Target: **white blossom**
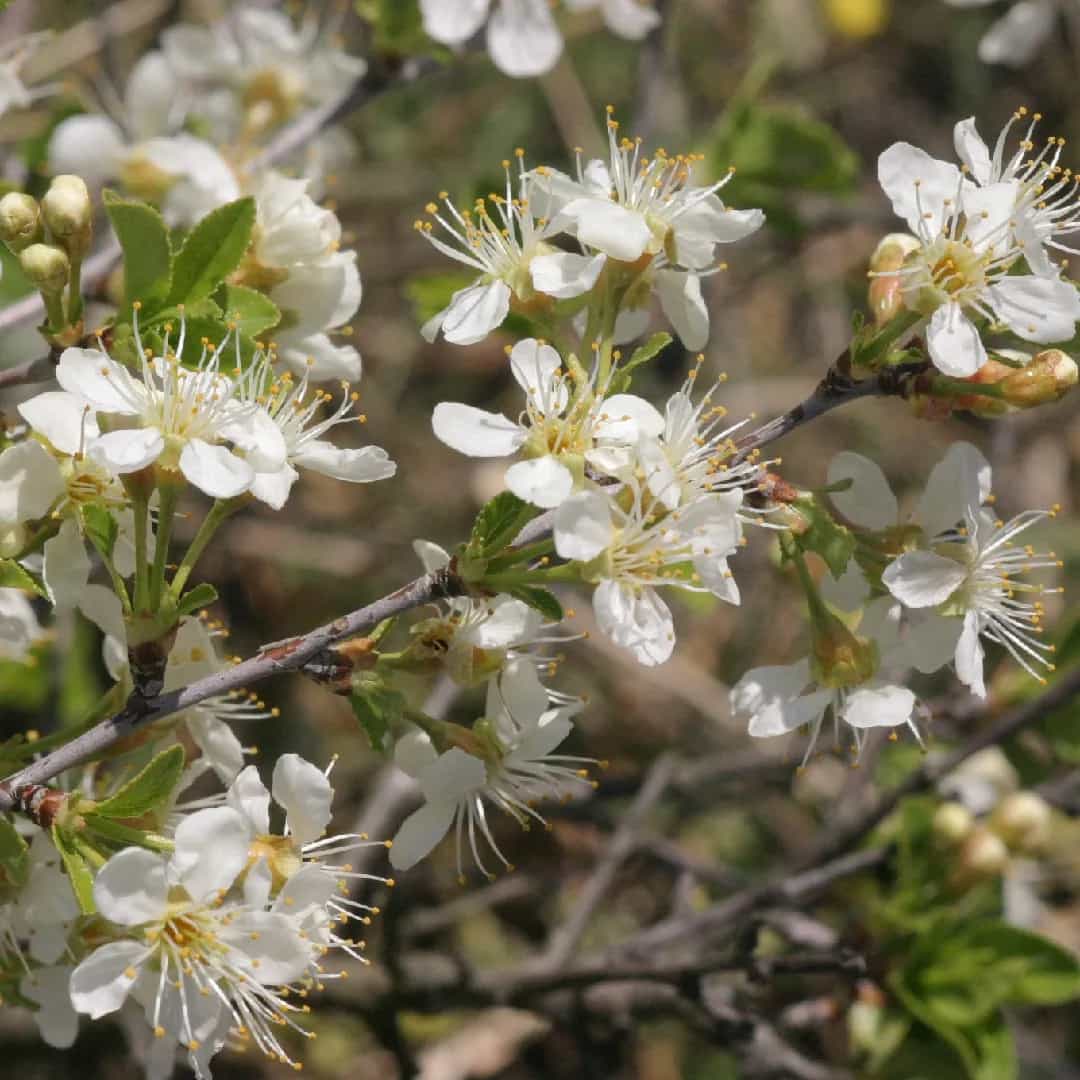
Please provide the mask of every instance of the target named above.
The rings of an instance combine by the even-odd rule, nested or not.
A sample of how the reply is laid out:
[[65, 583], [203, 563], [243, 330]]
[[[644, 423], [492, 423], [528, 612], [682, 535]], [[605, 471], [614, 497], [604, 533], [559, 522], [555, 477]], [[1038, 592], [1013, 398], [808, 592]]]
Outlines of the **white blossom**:
[[935, 159], [908, 143], [896, 143], [879, 156], [879, 179], [896, 212], [920, 241], [920, 247], [908, 256], [899, 274], [906, 306], [929, 317], [926, 335], [930, 358], [945, 375], [968, 378], [980, 369], [988, 357], [975, 319], [1002, 324], [1027, 342], [1048, 343], [1071, 338], [1080, 315], [1080, 297], [1071, 281], [1052, 277], [1013, 273], [1014, 265], [1025, 255], [1025, 243], [1018, 237], [1015, 218], [1016, 184], [1007, 180], [976, 187], [956, 166]]
[[506, 474], [507, 487], [521, 499], [547, 509], [561, 504], [578, 485], [586, 462], [607, 472], [613, 450], [632, 447], [641, 435], [659, 435], [664, 422], [653, 406], [632, 394], [617, 394], [604, 398], [591, 383], [584, 385], [568, 376], [555, 349], [533, 338], [517, 343], [510, 353], [511, 374], [526, 395], [525, 410], [517, 421], [461, 403], [445, 402], [435, 406], [432, 423], [436, 436], [448, 446], [471, 457], [507, 457], [521, 451], [527, 459], [511, 465]]
[[28, 659], [31, 647], [44, 636], [27, 595], [19, 589], [4, 587], [0, 589], [0, 660], [24, 662]]
[[13, 37], [0, 46], [0, 116], [12, 109], [25, 108], [37, 101], [56, 92], [57, 87], [53, 85], [34, 87], [26, 86], [20, 74], [20, 69], [51, 35], [47, 32]]
[[280, 430], [285, 449], [284, 462], [271, 457], [265, 461], [258, 452], [248, 457], [256, 472], [250, 486], [250, 493], [276, 510], [283, 507], [298, 476], [298, 466], [347, 482], [365, 483], [393, 477], [397, 467], [381, 447], [342, 448], [321, 437], [337, 426], [366, 419], [353, 413], [358, 397], [347, 382], [342, 384], [342, 398], [337, 407], [321, 418], [320, 411], [333, 400], [327, 391], [309, 388], [309, 371], [297, 382], [290, 373], [276, 375], [271, 366], [271, 356], [264, 354], [255, 359], [242, 379], [241, 398], [263, 408]]
[[432, 221], [417, 220], [413, 227], [443, 254], [479, 272], [477, 281], [455, 293], [449, 305], [429, 320], [421, 332], [431, 342], [441, 330], [447, 341], [463, 345], [476, 343], [500, 326], [515, 303], [525, 310], [580, 296], [593, 288], [606, 261], [604, 254], [579, 254], [560, 250], [547, 241], [563, 224], [548, 214], [552, 200], [528, 182], [523, 163], [523, 150], [516, 151], [519, 170], [516, 190], [509, 160], [503, 163], [506, 176], [504, 193], [476, 199], [473, 210], [459, 211], [445, 191], [439, 194], [444, 209], [432, 201], [425, 209], [442, 231], [437, 234]]
[[[1021, 68], [1031, 61], [1053, 34], [1062, 0], [1014, 0], [1008, 9], [990, 28], [978, 44], [978, 56], [985, 62]], [[987, 6], [996, 0], [944, 0], [952, 6], [962, 8]]]
[[485, 714], [469, 734], [470, 751], [454, 745], [439, 754], [428, 735], [418, 730], [400, 738], [395, 748], [395, 763], [418, 781], [426, 803], [405, 820], [394, 839], [389, 858], [395, 869], [407, 870], [427, 855], [453, 827], [455, 834], [458, 874], [463, 877], [462, 854], [463, 838], [480, 871], [490, 878], [481, 850], [486, 845], [507, 870], [512, 868], [495, 840], [487, 814], [490, 805], [513, 817], [523, 829], [545, 820], [532, 806], [535, 801], [563, 793], [568, 784], [584, 782], [583, 759], [553, 753], [572, 731], [571, 717], [580, 709], [581, 701], [550, 693], [539, 680], [534, 666], [522, 658], [510, 662], [499, 677], [489, 681]]

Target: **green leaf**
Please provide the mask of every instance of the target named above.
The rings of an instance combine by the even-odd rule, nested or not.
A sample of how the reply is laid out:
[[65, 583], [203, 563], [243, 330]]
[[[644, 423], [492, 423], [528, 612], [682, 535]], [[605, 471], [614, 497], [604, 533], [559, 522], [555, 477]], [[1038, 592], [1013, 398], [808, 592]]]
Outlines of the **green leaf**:
[[814, 552], [824, 560], [833, 576], [838, 578], [842, 575], [855, 551], [855, 537], [848, 528], [837, 521], [819, 499], [812, 495], [798, 498], [793, 504], [802, 516], [807, 526], [804, 531], [796, 535], [796, 542], [803, 551]]
[[511, 543], [526, 523], [540, 512], [537, 508], [525, 502], [509, 491], [503, 491], [482, 507], [476, 518], [467, 547], [470, 557], [485, 558], [498, 553]]
[[168, 298], [170, 304], [189, 304], [210, 295], [238, 265], [247, 250], [255, 220], [255, 204], [252, 198], [246, 197], [217, 208], [200, 221], [189, 233], [174, 262], [172, 286]]
[[659, 332], [654, 334], [644, 343], [637, 348], [626, 363], [621, 364], [611, 380], [611, 388], [609, 393], [623, 393], [630, 387], [632, 380], [632, 372], [637, 368], [653, 359], [669, 345], [673, 339], [671, 335], [665, 332]]
[[7, 588], [14, 588], [32, 592], [43, 598], [47, 598], [47, 593], [42, 583], [17, 562], [12, 559], [0, 559], [0, 587]]
[[355, 716], [366, 735], [372, 748], [384, 753], [388, 748], [393, 727], [401, 719], [406, 703], [404, 695], [389, 686], [381, 675], [375, 672], [364, 672], [354, 677], [350, 701]]
[[223, 312], [226, 324], [235, 323], [238, 331], [247, 337], [254, 338], [263, 332], [277, 325], [281, 317], [279, 309], [266, 295], [244, 286], [225, 284], [214, 295]]
[[103, 194], [104, 206], [119, 240], [123, 252], [125, 304], [128, 308], [135, 301], [140, 301], [147, 314], [159, 307], [169, 290], [172, 258], [167, 226], [157, 210], [145, 203], [123, 198], [107, 189]]
[[9, 817], [0, 815], [0, 883], [20, 886], [25, 883], [28, 872], [28, 846], [25, 840], [16, 829]]
[[85, 534], [104, 559], [111, 560], [118, 533], [118, 525], [112, 514], [104, 507], [97, 504], [90, 503], [83, 506], [81, 515]]
[[177, 605], [177, 615], [186, 615], [208, 606], [217, 600], [218, 594], [214, 586], [208, 583], [201, 583], [184, 594]]
[[121, 819], [138, 818], [164, 804], [168, 799], [180, 777], [184, 766], [184, 749], [177, 745], [169, 748], [156, 755], [142, 771], [109, 798], [96, 804], [93, 812], [102, 817]]
[[468, 271], [449, 270], [415, 275], [406, 281], [404, 291], [406, 297], [412, 305], [418, 322], [423, 325], [449, 304], [454, 293], [470, 285], [476, 276]]
[[555, 622], [561, 621], [565, 618], [563, 609], [560, 603], [553, 593], [546, 589], [538, 586], [524, 585], [512, 586], [507, 590], [509, 594], [542, 614], [547, 620]]
[[52, 832], [52, 839], [60, 855], [68, 875], [69, 881], [82, 913], [89, 916], [97, 911], [93, 895], [93, 876], [85, 858], [79, 850], [74, 835], [53, 825]]

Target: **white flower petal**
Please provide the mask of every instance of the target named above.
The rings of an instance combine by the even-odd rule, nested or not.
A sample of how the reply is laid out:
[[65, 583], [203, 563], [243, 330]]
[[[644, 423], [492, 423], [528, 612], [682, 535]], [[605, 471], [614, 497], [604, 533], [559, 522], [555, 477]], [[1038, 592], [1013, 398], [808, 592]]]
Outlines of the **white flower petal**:
[[502, 72], [515, 77], [532, 77], [545, 73], [554, 67], [562, 51], [563, 40], [555, 21], [548, 0], [499, 0], [487, 26], [488, 49], [495, 64]]
[[66, 1049], [72, 1046], [78, 1034], [78, 1016], [72, 1005], [69, 988], [72, 968], [67, 964], [36, 968], [24, 975], [19, 984], [21, 995], [41, 1006], [33, 1015], [44, 1043], [54, 1048]]
[[471, 457], [504, 457], [513, 454], [525, 440], [526, 434], [519, 425], [500, 414], [491, 413], [465, 404], [453, 402], [443, 402], [436, 405], [432, 418], [433, 431], [437, 438], [452, 449]]
[[322, 836], [330, 820], [333, 789], [326, 775], [314, 765], [293, 752], [279, 757], [274, 769], [271, 787], [274, 799], [286, 812], [286, 828], [300, 845], [312, 842]]
[[943, 458], [932, 470], [919, 504], [916, 519], [929, 536], [936, 536], [975, 515], [991, 493], [991, 466], [982, 453], [970, 443], [958, 442], [951, 445]]
[[470, 634], [470, 642], [480, 649], [500, 649], [527, 642], [538, 634], [542, 625], [542, 618], [539, 613], [521, 601], [505, 595], [494, 597], [489, 606], [490, 614], [479, 622]]
[[612, 538], [612, 522], [607, 497], [597, 492], [581, 492], [566, 499], [557, 509], [553, 527], [556, 550], [561, 557], [568, 560], [587, 561], [595, 557], [607, 548]]
[[65, 519], [57, 534], [44, 543], [43, 580], [50, 599], [57, 608], [69, 609], [77, 606], [88, 581], [91, 565], [82, 536], [74, 519], [69, 517]]
[[416, 778], [429, 766], [437, 760], [438, 755], [429, 736], [417, 727], [400, 736], [394, 747], [394, 761], [398, 768], [410, 776]]
[[248, 765], [241, 770], [229, 787], [227, 794], [227, 803], [247, 820], [250, 831], [257, 835], [266, 835], [269, 831], [269, 807], [271, 799], [270, 793], [262, 782], [257, 768], [253, 765]]
[[954, 128], [954, 145], [957, 155], [966, 166], [974, 180], [981, 185], [990, 183], [992, 178], [992, 164], [990, 154], [986, 144], [977, 131], [974, 116], [957, 122]]
[[64, 349], [56, 370], [56, 378], [63, 389], [84, 399], [97, 410], [124, 415], [136, 415], [141, 411], [140, 395], [145, 395], [145, 388], [136, 383], [125, 367], [112, 360], [107, 354], [97, 349], [73, 348]]
[[932, 607], [945, 602], [967, 577], [967, 568], [957, 561], [930, 551], [911, 551], [903, 554], [891, 562], [882, 575], [882, 582], [896, 598], [906, 606], [914, 608]]
[[75, 969], [70, 978], [70, 1000], [76, 1011], [97, 1019], [120, 1008], [131, 991], [139, 965], [145, 960], [148, 951], [144, 945], [134, 941], [117, 941], [108, 943], [94, 950]]
[[201, 439], [191, 439], [183, 446], [179, 461], [180, 470], [189, 482], [212, 498], [231, 498], [242, 493], [248, 489], [255, 475], [251, 466], [224, 446], [211, 444]]
[[418, 539], [413, 541], [413, 548], [421, 562], [426, 573], [430, 573], [442, 569], [448, 565], [450, 560], [449, 554], [438, 545], [426, 540]]
[[286, 503], [293, 485], [299, 476], [298, 470], [287, 464], [277, 471], [255, 471], [249, 490], [252, 495], [275, 510], [281, 510]]
[[968, 686], [974, 695], [982, 699], [986, 699], [986, 689], [984, 681], [984, 653], [979, 637], [979, 625], [977, 613], [968, 610], [964, 617], [962, 630], [957, 641], [954, 657], [957, 676], [963, 684]]
[[832, 691], [816, 691], [790, 700], [775, 700], [764, 703], [751, 717], [748, 726], [748, 734], [756, 738], [781, 736], [806, 725], [811, 725], [817, 722], [832, 699]]
[[118, 174], [127, 149], [122, 131], [115, 122], [101, 115], [77, 115], [61, 121], [50, 136], [48, 149], [49, 171], [52, 175], [73, 174], [81, 176], [90, 188], [100, 188], [105, 182]]
[[208, 900], [220, 891], [229, 889], [247, 864], [251, 830], [248, 820], [229, 805], [197, 811], [184, 818], [175, 831], [175, 846], [170, 865], [171, 871], [193, 899]]
[[849, 479], [852, 484], [845, 490], [831, 492], [829, 497], [840, 513], [856, 524], [871, 529], [884, 529], [897, 525], [899, 506], [886, 478], [879, 466], [869, 459], [853, 452], [845, 451], [834, 456], [829, 465], [827, 483], [832, 486]]
[[987, 358], [985, 347], [977, 330], [958, 304], [951, 302], [941, 306], [933, 313], [926, 331], [928, 350], [935, 365], [943, 374], [958, 378], [972, 377], [986, 362]]
[[856, 728], [893, 727], [907, 723], [910, 719], [915, 706], [915, 695], [908, 689], [897, 686], [888, 685], [879, 687], [856, 689], [847, 696], [842, 718], [851, 726]]
[[541, 508], [550, 509], [558, 506], [573, 492], [574, 482], [570, 470], [550, 454], [540, 458], [515, 463], [506, 472], [505, 479], [508, 489], [519, 498]]
[[911, 623], [903, 645], [908, 662], [921, 673], [930, 674], [938, 670], [953, 659], [964, 623], [960, 618], [943, 616], [931, 611]]
[[1053, 34], [1058, 13], [1058, 5], [1051, 0], [1021, 0], [1013, 5], [991, 28], [979, 44], [978, 56], [985, 63], [996, 63], [1014, 67], [1022, 67], [1031, 61], [1042, 46]]
[[614, 394], [604, 400], [593, 426], [593, 437], [599, 441], [632, 445], [642, 438], [658, 438], [664, 433], [665, 419], [652, 404], [640, 397], [630, 394]]
[[605, 580], [598, 585], [593, 596], [594, 612], [601, 630], [616, 644], [629, 650], [637, 661], [644, 666], [654, 666], [664, 663], [672, 654], [675, 642], [674, 624], [670, 611], [657, 592], [650, 587], [641, 588], [615, 581]]
[[0, 525], [12, 525], [42, 517], [67, 487], [56, 461], [37, 440], [29, 439], [9, 447], [0, 454]]
[[489, 0], [419, 0], [425, 32], [436, 41], [449, 45], [463, 44], [479, 30], [488, 14]]
[[539, 292], [561, 299], [577, 297], [589, 291], [595, 284], [606, 261], [606, 256], [602, 254], [591, 256], [562, 252], [535, 256], [528, 265], [533, 286]]
[[285, 914], [241, 909], [220, 933], [221, 941], [231, 947], [230, 955], [252, 980], [262, 985], [286, 985], [300, 979], [310, 967], [314, 954], [312, 943], [301, 936], [293, 919]]
[[1004, 277], [990, 288], [991, 302], [996, 316], [1008, 325], [1017, 336], [1034, 343], [1046, 344], [1070, 339], [1074, 335], [1077, 322], [1080, 318], [1080, 293], [1070, 280], [1031, 276]]
[[91, 444], [90, 455], [97, 461], [116, 474], [123, 475], [140, 470], [156, 461], [164, 449], [165, 441], [160, 431], [152, 427], [115, 430], [102, 435]]
[[431, 802], [455, 802], [482, 787], [486, 780], [486, 769], [482, 761], [457, 747], [452, 747], [423, 769], [418, 778], [426, 798]]
[[397, 871], [409, 870], [430, 853], [446, 834], [452, 822], [456, 804], [440, 802], [426, 804], [407, 817], [393, 838], [389, 856], [390, 865]]
[[670, 270], [661, 270], [657, 275], [656, 284], [663, 310], [685, 347], [693, 353], [702, 349], [707, 345], [709, 330], [709, 315], [701, 290], [700, 278], [696, 274]]
[[73, 455], [82, 451], [100, 434], [98, 423], [91, 406], [78, 395], [63, 391], [47, 391], [17, 405], [19, 413], [35, 432], [47, 439], [52, 446], [62, 453]]
[[572, 201], [564, 207], [562, 213], [574, 223], [576, 235], [581, 242], [600, 251], [617, 260], [633, 262], [643, 255], [653, 239], [653, 234], [642, 215], [606, 199], [580, 198]]
[[292, 459], [296, 464], [340, 480], [356, 483], [372, 482], [394, 476], [396, 472], [396, 465], [382, 448], [377, 446], [367, 446], [360, 448], [340, 448], [324, 440], [309, 440], [295, 454]]
[[906, 142], [897, 142], [880, 155], [878, 163], [878, 176], [882, 189], [891, 201], [894, 212], [903, 219], [914, 234], [924, 240], [937, 236], [941, 230], [945, 215], [946, 200], [956, 200], [961, 190], [961, 175], [958, 167], [932, 157], [924, 151]]
[[501, 325], [509, 311], [511, 291], [508, 285], [499, 280], [488, 283], [471, 286], [454, 293], [450, 304], [442, 315], [441, 328], [445, 339], [453, 344], [465, 345], [476, 344]]
[[732, 712], [750, 714], [758, 711], [768, 704], [782, 702], [799, 696], [809, 681], [809, 662], [805, 658], [793, 664], [757, 667], [746, 672], [729, 693]]
[[118, 925], [135, 926], [160, 918], [165, 910], [168, 902], [168, 885], [164, 858], [140, 848], [126, 848], [110, 858], [98, 873], [93, 890], [96, 906], [103, 917]]

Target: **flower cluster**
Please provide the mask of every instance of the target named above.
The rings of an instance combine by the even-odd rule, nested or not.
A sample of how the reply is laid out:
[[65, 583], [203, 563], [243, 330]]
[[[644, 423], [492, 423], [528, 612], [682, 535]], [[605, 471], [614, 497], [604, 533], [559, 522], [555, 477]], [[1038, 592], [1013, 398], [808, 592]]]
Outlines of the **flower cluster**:
[[1040, 116], [1032, 116], [1015, 152], [1007, 157], [1007, 141], [1013, 125], [1027, 121], [1027, 109], [1019, 109], [1003, 129], [991, 153], [970, 119], [958, 122], [953, 136], [962, 167], [934, 158], [908, 143], [896, 143], [879, 158], [878, 173], [882, 188], [912, 233], [909, 251], [898, 273], [904, 302], [909, 310], [927, 318], [926, 335], [930, 355], [937, 368], [947, 376], [970, 377], [987, 364], [987, 349], [983, 339], [986, 328], [1002, 327], [1023, 342], [1043, 344], [1071, 339], [1080, 316], [1080, 295], [1051, 257], [1052, 250], [1070, 250], [1060, 239], [1075, 232], [1080, 224], [1080, 207], [1074, 175], [1058, 163], [1064, 140], [1052, 136], [1039, 148], [1033, 139]]

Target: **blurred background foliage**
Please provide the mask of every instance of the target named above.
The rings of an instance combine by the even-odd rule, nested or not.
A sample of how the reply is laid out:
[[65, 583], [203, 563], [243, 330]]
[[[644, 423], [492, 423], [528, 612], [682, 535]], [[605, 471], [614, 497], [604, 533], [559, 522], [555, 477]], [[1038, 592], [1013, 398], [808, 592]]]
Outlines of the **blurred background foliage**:
[[[1020, 103], [1044, 112], [1046, 130], [1080, 140], [1079, 43], [1061, 33], [1019, 71], [980, 63], [976, 43], [1004, 5], [959, 9], [933, 0], [663, 0], [663, 29], [639, 46], [610, 36], [588, 15], [568, 22], [569, 49], [553, 73], [533, 82], [511, 82], [474, 51], [408, 88], [377, 98], [348, 119], [357, 152], [334, 178], [331, 196], [358, 256], [366, 294], [353, 330], [364, 359], [362, 440], [382, 444], [400, 464], [394, 483], [348, 487], [310, 473], [280, 516], [254, 506], [230, 522], [200, 569], [219, 588], [230, 653], [242, 655], [381, 595], [417, 573], [413, 537], [452, 546], [466, 536], [478, 506], [498, 490], [503, 468], [451, 454], [431, 436], [430, 411], [442, 399], [513, 409], [501, 334], [471, 348], [424, 344], [417, 327], [462, 281], [411, 226], [438, 189], [463, 202], [502, 186], [501, 161], [520, 145], [531, 162], [571, 168], [574, 146], [601, 153], [604, 105], [648, 145], [702, 153], [701, 179], [738, 169], [723, 197], [734, 206], [764, 206], [770, 223], [706, 283], [713, 328], [702, 376], [728, 374], [723, 400], [733, 418], [771, 416], [804, 398], [848, 340], [853, 314], [864, 305], [866, 260], [881, 235], [897, 227], [874, 179], [877, 154], [898, 138], [949, 157], [953, 121], [974, 114], [991, 137]], [[1080, 761], [1080, 706], [1070, 706], [1025, 732], [969, 781], [997, 791], [1037, 787], [1055, 806], [1036, 851], [981, 870], [975, 854], [941, 842], [939, 794], [908, 800], [875, 840], [898, 844], [888, 865], [840, 884], [813, 908], [814, 923], [867, 959], [864, 977], [783, 976], [756, 984], [722, 976], [718, 987], [769, 1020], [818, 1073], [668, 1018], [561, 1023], [520, 1009], [461, 1010], [452, 995], [413, 1012], [366, 1006], [339, 985], [312, 1014], [318, 1037], [304, 1051], [309, 1076], [388, 1078], [412, 1055], [428, 1078], [628, 1077], [718, 1080], [746, 1076], [877, 1076], [908, 1080], [1067, 1078], [1080, 1075], [1077, 992], [1080, 943], [1080, 803], [1070, 777]], [[699, 598], [678, 608], [679, 648], [667, 666], [641, 670], [594, 635], [567, 648], [562, 681], [590, 698], [575, 751], [610, 762], [594, 797], [550, 809], [551, 831], [522, 834], [504, 820], [497, 835], [518, 869], [494, 884], [458, 883], [451, 844], [376, 898], [384, 912], [370, 930], [368, 953], [394, 975], [407, 953], [433, 954], [483, 969], [518, 962], [567, 914], [651, 762], [665, 750], [678, 755], [678, 781], [652, 814], [643, 844], [625, 863], [580, 946], [587, 955], [668, 914], [703, 907], [771, 867], [795, 861], [848, 810], [920, 762], [912, 742], [873, 744], [858, 770], [828, 751], [796, 775], [801, 744], [754, 746], [728, 712], [727, 687], [751, 665], [792, 661], [806, 646], [796, 587], [776, 570], [775, 542], [759, 532], [740, 560], [741, 608]], [[860, 402], [801, 430], [774, 448], [789, 481], [818, 487], [834, 452], [853, 448], [878, 460], [898, 491], [911, 497], [952, 439], [975, 441], [992, 461], [1002, 515], [1059, 502], [1065, 510], [1040, 536], [1064, 558], [1064, 594], [1047, 607], [1061, 667], [1080, 661], [1078, 489], [1080, 404], [1073, 400], [989, 423], [966, 417], [928, 423], [894, 400]], [[47, 27], [64, 31], [35, 61], [67, 80], [66, 94], [0, 122], [0, 141], [40, 177], [48, 128], [122, 75], [171, 20], [214, 18], [226, 4], [203, 2], [18, 0], [4, 14], [0, 34]], [[283, 719], [242, 734], [269, 761], [286, 749], [322, 762], [335, 755], [340, 829], [372, 823], [387, 836], [412, 803], [360, 734], [347, 702], [292, 677], [265, 688]], [[0, 663], [1, 736], [81, 722], [107, 684], [94, 630], [72, 615], [30, 668]], [[124, 1078], [136, 1075], [117, 1028], [95, 1023], [67, 1057], [38, 1044], [24, 1014], [0, 1012], [3, 1076]], [[423, 48], [413, 0], [359, 0], [343, 31], [358, 52], [370, 37], [363, 17], [376, 19], [375, 47], [386, 53]], [[944, 696], [932, 680], [923, 687], [931, 752], [963, 740], [982, 720], [966, 697]], [[680, 384], [693, 360], [675, 341], [641, 376], [637, 391], [658, 401]], [[992, 679], [992, 709], [1032, 696], [1039, 687], [1005, 662]], [[220, 1077], [277, 1077], [288, 1070], [252, 1057], [222, 1054], [214, 1070]], [[38, 347], [31, 329], [0, 339], [0, 364], [18, 362]], [[16, 266], [4, 261], [0, 303], [25, 291]], [[586, 599], [565, 595], [581, 632], [591, 629]], [[466, 721], [479, 703], [466, 693], [448, 706]], [[751, 944], [760, 953], [787, 947], [765, 930]], [[123, 32], [100, 39], [107, 8]]]

